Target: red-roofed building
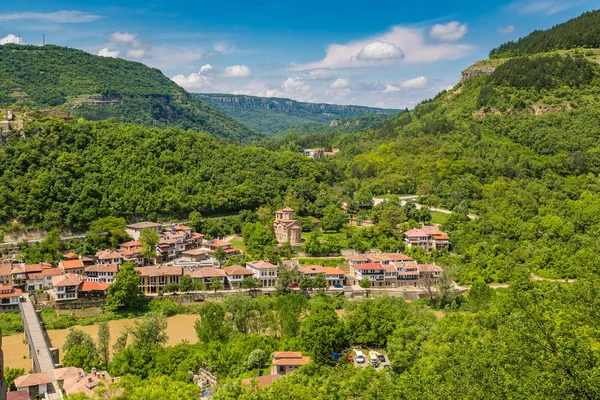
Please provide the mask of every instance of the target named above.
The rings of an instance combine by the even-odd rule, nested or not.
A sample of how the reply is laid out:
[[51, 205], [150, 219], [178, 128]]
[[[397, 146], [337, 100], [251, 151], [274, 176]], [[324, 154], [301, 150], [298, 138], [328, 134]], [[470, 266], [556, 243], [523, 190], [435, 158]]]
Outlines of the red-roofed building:
[[0, 312], [19, 312], [19, 304], [21, 299], [22, 291], [21, 289], [15, 288], [11, 285], [4, 285], [0, 287]]
[[67, 260], [71, 260], [78, 259], [79, 257], [77, 254], [72, 251], [69, 252], [62, 257]]
[[83, 275], [85, 268], [83, 261], [77, 258], [77, 259], [68, 260], [64, 260], [60, 261], [58, 267], [62, 269], [66, 273], [80, 274]]
[[253, 276], [253, 272], [241, 266], [237, 265], [233, 265], [225, 268], [223, 268], [227, 276], [227, 281], [230, 289], [236, 289], [241, 288], [241, 284], [244, 278]]
[[32, 398], [44, 397], [44, 396], [51, 388], [51, 381], [46, 373], [34, 373], [20, 376], [14, 379], [14, 383], [18, 391], [26, 391], [30, 396]]
[[26, 273], [26, 284], [25, 286], [28, 292], [32, 292], [38, 290], [47, 289], [52, 287], [52, 277], [62, 275], [65, 273], [63, 269], [59, 268], [50, 268], [41, 270], [40, 272], [30, 273]]
[[361, 279], [368, 278], [371, 282], [371, 286], [383, 286], [385, 277], [385, 270], [384, 266], [380, 263], [363, 263], [359, 264], [356, 264], [353, 266], [354, 270], [354, 274], [357, 282], [363, 280]]
[[114, 279], [119, 270], [118, 266], [114, 264], [109, 264], [107, 265], [95, 265], [87, 267], [85, 269], [86, 280], [94, 282], [104, 282], [110, 284], [114, 282]]
[[66, 275], [52, 276], [52, 283], [55, 300], [56, 301], [76, 300], [78, 294], [77, 290], [82, 280], [78, 275], [72, 274], [64, 274]]
[[241, 383], [246, 389], [261, 388], [271, 386], [275, 380], [279, 379], [283, 375], [266, 375], [268, 376], [263, 376], [244, 379]]
[[110, 285], [109, 283], [94, 281], [82, 281], [77, 290], [78, 294], [78, 298], [104, 298]]
[[6, 400], [31, 400], [31, 398], [28, 391], [24, 390], [19, 390], [21, 391], [13, 391], [7, 392], [7, 395]]
[[119, 252], [111, 250], [103, 250], [96, 253], [97, 264], [105, 265], [114, 264], [118, 266], [122, 265], [123, 261], [123, 258]]
[[168, 284], [179, 284], [180, 279], [183, 274], [183, 268], [179, 266], [150, 266], [146, 267], [136, 267], [135, 269], [141, 273], [141, 287], [145, 294], [158, 293]]
[[437, 225], [431, 226], [423, 226], [420, 228], [411, 230], [404, 232], [404, 241], [408, 247], [422, 247], [429, 251], [433, 250], [446, 249], [450, 248], [450, 241], [449, 237], [445, 232], [441, 232]]
[[308, 364], [311, 360], [311, 358], [307, 356], [303, 356], [301, 352], [274, 352], [273, 356], [273, 360], [271, 368], [271, 375], [285, 375], [294, 371], [298, 369], [302, 366]]
[[255, 279], [261, 282], [262, 286], [266, 287], [270, 287], [275, 286], [277, 278], [277, 271], [278, 267], [274, 265], [267, 261], [261, 261], [254, 261], [246, 263], [246, 268], [252, 272]]
[[4, 263], [0, 263], [0, 285], [10, 285], [13, 283], [12, 280], [12, 264], [8, 262]]
[[210, 267], [202, 267], [200, 268], [192, 268], [184, 270], [184, 274], [189, 275], [194, 282], [200, 281], [205, 285], [206, 289], [210, 291], [213, 280], [218, 280], [221, 284], [224, 289], [226, 284], [225, 280], [226, 278], [226, 273], [223, 269]]

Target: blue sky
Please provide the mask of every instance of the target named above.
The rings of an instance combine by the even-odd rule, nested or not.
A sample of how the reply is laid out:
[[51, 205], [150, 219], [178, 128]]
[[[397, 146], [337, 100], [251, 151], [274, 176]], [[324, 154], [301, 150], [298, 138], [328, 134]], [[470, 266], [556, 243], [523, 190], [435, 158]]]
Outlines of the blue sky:
[[164, 1], [39, 1], [4, 2], [0, 16], [0, 43], [20, 41], [29, 44], [41, 44], [43, 33], [48, 43], [78, 48], [94, 54], [130, 59], [161, 69], [165, 75], [190, 91], [238, 93], [262, 96], [290, 97], [295, 100], [399, 108], [410, 107], [459, 81], [460, 71], [477, 60], [486, 58], [490, 49], [506, 41], [516, 39], [535, 29], [544, 29], [590, 10], [600, 8], [600, 0], [438, 1], [405, 2], [401, 1], [294, 1]]

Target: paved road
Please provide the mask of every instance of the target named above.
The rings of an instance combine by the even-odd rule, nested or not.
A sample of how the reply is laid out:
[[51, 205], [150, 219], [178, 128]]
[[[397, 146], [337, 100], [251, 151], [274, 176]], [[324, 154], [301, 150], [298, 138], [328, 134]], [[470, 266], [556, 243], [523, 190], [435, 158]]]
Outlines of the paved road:
[[[408, 196], [404, 197], [400, 197], [401, 203], [404, 207], [408, 201], [412, 201], [416, 200], [419, 196]], [[452, 211], [446, 209], [434, 207], [430, 207], [431, 211], [437, 212], [445, 214], [452, 214]], [[374, 197], [373, 200], [374, 205], [377, 205], [388, 200], [385, 198], [380, 198]], [[473, 219], [477, 218], [477, 215], [470, 213], [466, 215], [469, 219]], [[421, 209], [424, 205], [418, 203], [414, 203], [417, 209]]]
[[55, 380], [54, 373], [54, 364], [46, 341], [44, 335], [43, 329], [36, 313], [34, 305], [28, 297], [26, 297], [26, 302], [21, 303], [23, 316], [29, 332], [29, 339], [34, 351], [33, 357], [37, 359], [40, 371], [33, 371], [36, 372], [45, 372], [51, 380], [55, 390], [55, 394], [59, 394], [58, 386]]

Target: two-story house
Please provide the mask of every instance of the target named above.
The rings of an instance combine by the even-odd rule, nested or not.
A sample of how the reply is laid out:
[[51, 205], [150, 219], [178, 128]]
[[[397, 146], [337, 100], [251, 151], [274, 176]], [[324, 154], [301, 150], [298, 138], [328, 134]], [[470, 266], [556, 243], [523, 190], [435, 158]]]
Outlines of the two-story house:
[[147, 267], [136, 267], [135, 269], [141, 273], [141, 288], [145, 294], [158, 293], [168, 284], [179, 284], [180, 279], [183, 274], [183, 268], [179, 266], [151, 266]]
[[275, 286], [277, 278], [277, 271], [278, 267], [274, 265], [267, 261], [253, 261], [246, 264], [246, 268], [253, 273], [253, 277], [261, 283], [265, 287], [270, 287]]
[[48, 268], [43, 270], [39, 272], [26, 273], [26, 283], [25, 287], [28, 292], [50, 288], [52, 288], [52, 278], [55, 276], [65, 275], [64, 270], [57, 268]]
[[226, 273], [223, 269], [210, 267], [203, 267], [199, 268], [190, 268], [185, 270], [183, 273], [190, 276], [193, 282], [197, 282], [199, 281], [203, 283], [206, 290], [210, 290], [214, 280], [218, 280], [221, 284], [222, 288], [226, 288]]
[[120, 267], [123, 263], [123, 257], [119, 252], [111, 250], [103, 250], [96, 253], [97, 264], [104, 265], [114, 264]]
[[162, 230], [162, 224], [151, 222], [146, 221], [132, 224], [126, 226], [126, 233], [134, 240], [139, 240], [141, 234], [144, 229], [148, 229], [153, 230], [160, 234]]
[[82, 280], [79, 275], [71, 274], [52, 276], [52, 283], [55, 301], [75, 300], [78, 298], [77, 294], [77, 290]]
[[6, 263], [0, 263], [0, 285], [12, 285], [12, 264], [8, 262]]
[[60, 261], [58, 267], [62, 269], [65, 273], [78, 274], [83, 275], [85, 270], [85, 266], [82, 260], [78, 258], [76, 259], [68, 260], [64, 260]]
[[450, 247], [450, 241], [449, 237], [446, 233], [439, 230], [438, 226], [433, 225], [431, 226], [423, 226], [420, 228], [414, 229], [404, 232], [404, 240], [408, 248], [409, 247], [420, 247], [424, 248], [428, 251], [434, 250], [447, 249]]
[[357, 282], [360, 282], [362, 279], [367, 278], [371, 281], [371, 285], [372, 287], [376, 286], [380, 287], [384, 285], [385, 275], [385, 270], [384, 266], [379, 263], [374, 263], [358, 263], [353, 266], [354, 270], [354, 274]]
[[345, 272], [341, 269], [333, 267], [323, 267], [323, 272], [329, 287], [334, 286], [339, 287], [343, 286], [346, 282], [346, 276]]
[[19, 312], [19, 305], [22, 293], [21, 289], [15, 288], [11, 285], [2, 285], [0, 288], [0, 312]]
[[253, 272], [241, 266], [237, 265], [233, 265], [225, 268], [223, 268], [227, 276], [227, 281], [229, 289], [237, 289], [241, 288], [241, 285], [244, 278], [253, 276]]
[[308, 364], [311, 360], [311, 358], [307, 356], [303, 356], [301, 352], [293, 352], [286, 351], [282, 352], [274, 352], [271, 370], [271, 375], [285, 375], [295, 371], [304, 365]]
[[118, 266], [114, 264], [102, 265], [98, 265], [90, 266], [85, 269], [86, 280], [93, 282], [102, 282], [110, 284], [114, 282], [115, 277], [119, 270]]
[[207, 240], [203, 241], [200, 248], [202, 249], [209, 250], [214, 252], [218, 248], [223, 249], [224, 253], [228, 255], [233, 255], [237, 254], [237, 249], [233, 248], [232, 244], [226, 241], [217, 239]]

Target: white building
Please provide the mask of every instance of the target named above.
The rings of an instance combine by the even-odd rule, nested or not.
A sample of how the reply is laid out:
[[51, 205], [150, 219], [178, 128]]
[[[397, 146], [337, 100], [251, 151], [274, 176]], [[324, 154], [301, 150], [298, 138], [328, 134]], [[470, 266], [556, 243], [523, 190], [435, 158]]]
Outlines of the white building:
[[261, 282], [262, 286], [266, 287], [270, 287], [275, 286], [277, 279], [277, 271], [278, 267], [274, 265], [267, 261], [254, 261], [246, 263], [246, 268], [252, 272], [255, 279]]

